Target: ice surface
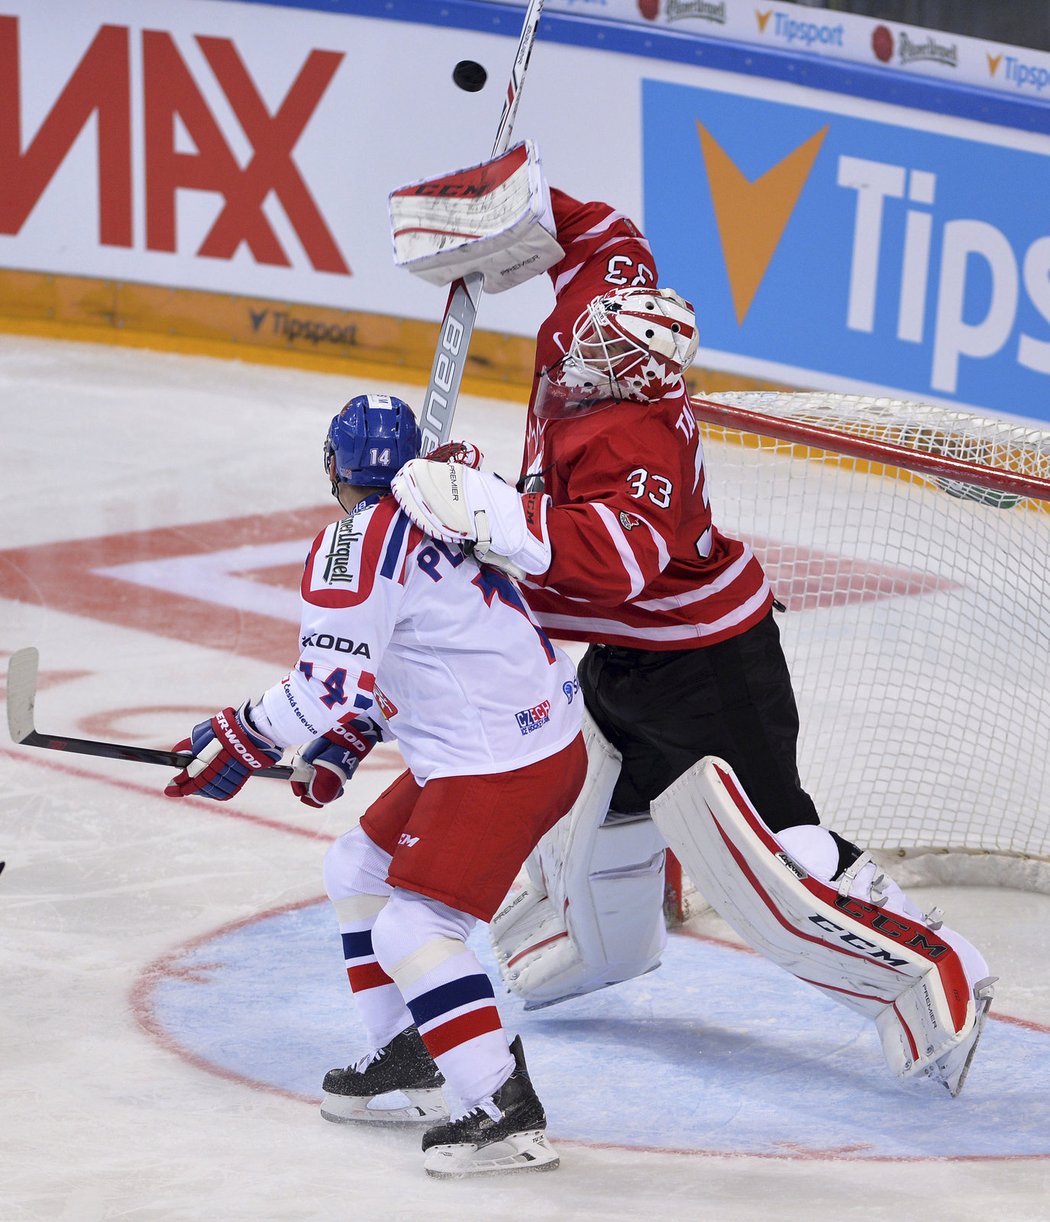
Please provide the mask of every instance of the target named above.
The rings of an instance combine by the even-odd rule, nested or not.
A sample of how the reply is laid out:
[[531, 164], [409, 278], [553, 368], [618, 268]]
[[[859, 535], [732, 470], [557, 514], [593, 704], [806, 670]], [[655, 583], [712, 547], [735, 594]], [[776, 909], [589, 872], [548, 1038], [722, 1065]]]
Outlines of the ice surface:
[[[660, 971], [620, 987], [526, 1016], [510, 996], [500, 1001], [508, 1026], [521, 1030], [563, 1166], [555, 1174], [440, 1184], [423, 1176], [417, 1134], [325, 1124], [315, 1110], [321, 1075], [363, 1050], [319, 877], [323, 851], [398, 771], [397, 751], [382, 746], [367, 760], [340, 809], [310, 813], [277, 782], [255, 781], [230, 805], [163, 799], [164, 769], [16, 747], [0, 742], [0, 921], [0, 1219], [270, 1220], [505, 1219], [517, 1222], [598, 1218], [952, 1220], [986, 1216], [1018, 1222], [1050, 1218], [1050, 896], [976, 888], [916, 892], [980, 945], [1001, 980], [989, 1028], [959, 1100], [929, 1082], [900, 1087], [889, 1079], [868, 1026], [738, 947], [713, 916], [672, 940]], [[418, 387], [128, 350], [0, 337], [0, 625], [0, 653], [33, 644], [41, 650], [38, 729], [168, 747], [199, 717], [268, 686], [298, 652], [290, 589], [301, 539], [333, 512], [319, 458], [326, 421], [351, 393], [383, 389], [419, 402]], [[455, 430], [482, 444], [492, 468], [516, 475], [523, 414], [520, 404], [465, 397]]]

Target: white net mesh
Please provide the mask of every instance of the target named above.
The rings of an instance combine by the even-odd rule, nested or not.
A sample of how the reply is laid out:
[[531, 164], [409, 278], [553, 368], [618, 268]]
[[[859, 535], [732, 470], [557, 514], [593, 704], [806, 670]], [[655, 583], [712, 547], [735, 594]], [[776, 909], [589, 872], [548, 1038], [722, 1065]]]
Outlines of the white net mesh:
[[[703, 432], [712, 507], [721, 530], [751, 542], [767, 570], [776, 597], [789, 608], [778, 620], [796, 689], [801, 719], [800, 772], [827, 825], [870, 849], [1018, 855], [1050, 860], [1050, 433], [923, 404], [850, 396], [746, 392], [694, 401]], [[806, 444], [765, 435], [802, 425]], [[867, 456], [842, 454], [859, 439], [872, 443]], [[947, 476], [928, 455], [958, 460]], [[985, 479], [987, 471], [1000, 472], [993, 487], [958, 478]], [[1025, 885], [1040, 885], [1037, 866]]]

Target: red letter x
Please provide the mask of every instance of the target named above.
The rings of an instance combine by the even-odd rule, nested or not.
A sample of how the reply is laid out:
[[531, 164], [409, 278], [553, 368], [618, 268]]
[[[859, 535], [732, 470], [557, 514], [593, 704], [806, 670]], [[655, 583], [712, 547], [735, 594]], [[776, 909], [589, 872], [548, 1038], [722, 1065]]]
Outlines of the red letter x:
[[[271, 189], [279, 199], [315, 270], [349, 274], [349, 269], [308, 188], [290, 155], [343, 57], [342, 53], [312, 50], [276, 113], [271, 117], [230, 39], [200, 37], [196, 39], [253, 148], [249, 163], [241, 169], [169, 33], [143, 31], [143, 53], [145, 90], [147, 247], [154, 250], [175, 251], [175, 191], [180, 188], [220, 192], [225, 204], [197, 253], [228, 260], [244, 240], [258, 262], [288, 267], [290, 261], [260, 207]], [[175, 153], [175, 117], [181, 119], [199, 151], [193, 154]]]

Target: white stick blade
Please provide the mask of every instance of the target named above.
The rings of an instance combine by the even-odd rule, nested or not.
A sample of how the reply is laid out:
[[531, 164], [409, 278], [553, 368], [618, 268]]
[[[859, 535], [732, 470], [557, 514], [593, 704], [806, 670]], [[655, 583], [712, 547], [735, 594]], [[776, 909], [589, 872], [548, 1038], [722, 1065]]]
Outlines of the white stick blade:
[[39, 657], [36, 647], [28, 647], [15, 652], [8, 661], [6, 702], [9, 733], [14, 742], [21, 743], [34, 733], [34, 709]]

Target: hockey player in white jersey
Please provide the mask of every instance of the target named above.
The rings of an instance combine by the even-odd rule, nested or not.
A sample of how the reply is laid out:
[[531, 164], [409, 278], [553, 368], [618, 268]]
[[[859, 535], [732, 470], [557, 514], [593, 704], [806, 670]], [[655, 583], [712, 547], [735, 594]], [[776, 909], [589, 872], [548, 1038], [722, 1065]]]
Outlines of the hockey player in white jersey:
[[[337, 913], [350, 985], [373, 1052], [324, 1078], [322, 1116], [340, 1122], [431, 1122], [423, 1137], [426, 1171], [439, 1176], [554, 1168], [559, 1160], [545, 1138], [546, 1115], [529, 1079], [519, 1037], [509, 1044], [487, 975], [465, 941], [477, 920], [489, 921], [537, 840], [573, 805], [587, 769], [575, 667], [536, 624], [509, 577], [420, 532], [388, 494], [391, 477], [419, 451], [419, 430], [410, 408], [397, 398], [370, 395], [353, 398], [331, 422], [325, 445], [325, 468], [345, 517], [324, 529], [313, 542], [302, 579], [302, 651], [296, 666], [259, 698], [218, 712], [175, 747], [196, 757], [164, 790], [169, 795], [231, 799], [255, 771], [280, 759], [285, 747], [307, 743], [296, 757], [295, 794], [314, 808], [338, 798], [363, 757], [379, 739], [395, 737], [409, 767], [327, 851], [324, 884]], [[457, 1109], [448, 1120], [441, 1085], [455, 1097]], [[478, 457], [460, 449], [460, 461]]]

